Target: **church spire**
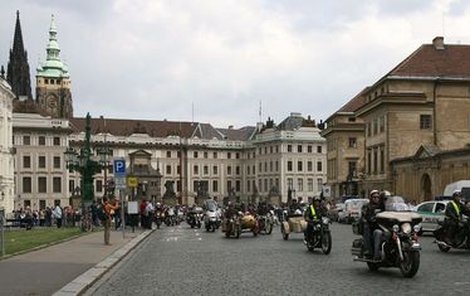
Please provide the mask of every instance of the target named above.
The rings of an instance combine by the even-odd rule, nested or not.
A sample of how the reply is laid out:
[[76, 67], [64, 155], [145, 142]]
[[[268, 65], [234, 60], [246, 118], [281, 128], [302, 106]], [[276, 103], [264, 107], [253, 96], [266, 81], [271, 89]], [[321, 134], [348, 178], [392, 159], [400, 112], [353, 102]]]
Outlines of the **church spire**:
[[36, 100], [41, 108], [46, 111], [54, 118], [69, 118], [73, 117], [73, 111], [70, 76], [66, 65], [60, 58], [60, 48], [57, 39], [57, 27], [56, 27], [54, 15], [52, 15], [49, 31], [49, 40], [46, 49], [46, 61], [38, 66], [36, 77]]
[[23, 98], [32, 99], [30, 76], [29, 63], [28, 65], [27, 53], [24, 48], [23, 40], [20, 21], [19, 15], [19, 11], [17, 11], [17, 15], [15, 29], [13, 44], [13, 47], [10, 51], [9, 60], [7, 68], [7, 80], [11, 86], [13, 91], [18, 98]]

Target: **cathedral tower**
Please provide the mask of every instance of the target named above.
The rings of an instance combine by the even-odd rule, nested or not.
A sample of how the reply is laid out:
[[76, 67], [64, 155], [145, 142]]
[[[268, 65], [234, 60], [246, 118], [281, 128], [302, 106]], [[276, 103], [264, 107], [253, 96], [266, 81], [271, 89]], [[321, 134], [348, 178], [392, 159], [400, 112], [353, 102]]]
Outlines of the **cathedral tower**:
[[29, 63], [28, 65], [27, 53], [24, 48], [23, 40], [19, 16], [19, 11], [17, 11], [17, 15], [14, 36], [13, 47], [10, 51], [9, 56], [9, 60], [7, 68], [7, 80], [11, 87], [13, 92], [16, 96], [17, 99], [23, 100], [28, 99], [32, 99], [30, 76]]
[[67, 67], [61, 60], [59, 56], [60, 50], [57, 40], [57, 32], [53, 14], [49, 31], [49, 42], [46, 49], [47, 54], [46, 61], [37, 68], [36, 81], [36, 99], [41, 109], [45, 110], [54, 118], [69, 118], [73, 117], [73, 110], [71, 90], [71, 82]]

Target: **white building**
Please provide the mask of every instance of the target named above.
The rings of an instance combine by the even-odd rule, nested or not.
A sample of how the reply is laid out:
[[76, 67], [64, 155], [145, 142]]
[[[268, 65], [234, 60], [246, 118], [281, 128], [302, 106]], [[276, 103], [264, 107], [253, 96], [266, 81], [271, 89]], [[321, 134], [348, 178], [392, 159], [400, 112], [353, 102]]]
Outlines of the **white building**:
[[14, 206], [13, 202], [14, 196], [14, 176], [13, 153], [12, 137], [13, 133], [12, 128], [12, 115], [13, 107], [12, 102], [15, 96], [14, 96], [8, 83], [0, 76], [0, 211], [7, 215], [13, 212]]
[[[98, 156], [98, 149], [107, 146], [113, 157], [124, 158], [129, 166], [132, 154], [143, 154], [150, 159], [149, 163], [144, 165], [160, 172], [161, 178], [159, 186], [151, 180], [146, 180], [144, 185], [139, 182], [138, 187], [154, 193], [148, 194], [138, 189], [133, 194], [138, 198], [144, 196], [150, 199], [160, 199], [166, 190], [164, 185], [167, 181], [174, 182], [174, 189], [181, 203], [192, 203], [197, 194], [198, 188], [202, 187], [207, 194], [220, 200], [230, 195], [237, 196], [242, 200], [249, 201], [263, 200], [275, 196], [281, 197], [283, 202], [287, 201], [289, 190], [292, 198], [312, 196], [319, 193], [326, 178], [326, 141], [319, 135], [320, 131], [313, 120], [303, 118], [300, 113], [293, 113], [277, 126], [270, 120], [264, 125], [259, 123], [257, 127], [219, 129], [203, 123], [113, 119], [95, 118], [91, 120], [91, 137], [94, 149], [93, 154]], [[69, 137], [69, 145], [78, 151], [84, 142], [85, 118], [71, 118], [71, 125], [73, 132]], [[106, 181], [103, 171], [95, 177], [95, 196], [100, 197], [104, 193]], [[71, 173], [68, 191], [71, 196], [80, 180], [78, 173]], [[112, 167], [107, 172], [107, 178], [112, 177]], [[127, 171], [133, 170], [129, 167]]]
[[15, 208], [18, 209], [29, 206], [33, 209], [44, 209], [47, 207], [52, 207], [55, 203], [59, 203], [64, 206], [69, 204], [69, 196], [67, 192], [68, 184], [68, 172], [65, 165], [64, 153], [68, 145], [68, 135], [70, 132], [69, 121], [62, 119], [54, 119], [48, 116], [44, 116], [34, 113], [13, 113], [13, 143], [16, 150], [15, 161], [15, 181], [16, 185]]

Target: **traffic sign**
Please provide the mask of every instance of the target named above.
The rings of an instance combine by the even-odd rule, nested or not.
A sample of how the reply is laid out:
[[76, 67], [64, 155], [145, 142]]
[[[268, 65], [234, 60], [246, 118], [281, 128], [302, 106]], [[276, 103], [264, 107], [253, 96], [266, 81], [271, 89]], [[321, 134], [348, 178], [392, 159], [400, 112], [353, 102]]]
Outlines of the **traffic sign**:
[[138, 181], [137, 177], [128, 177], [127, 179], [127, 183], [128, 187], [135, 188], [138, 186]]
[[125, 160], [123, 159], [114, 159], [114, 175], [116, 176], [120, 176], [124, 177], [126, 174], [126, 167]]
[[127, 188], [126, 179], [125, 177], [116, 177], [115, 180], [115, 188], [119, 190], [125, 189]]
[[331, 196], [331, 186], [324, 185], [322, 189], [323, 193], [323, 197], [328, 198], [332, 197]]

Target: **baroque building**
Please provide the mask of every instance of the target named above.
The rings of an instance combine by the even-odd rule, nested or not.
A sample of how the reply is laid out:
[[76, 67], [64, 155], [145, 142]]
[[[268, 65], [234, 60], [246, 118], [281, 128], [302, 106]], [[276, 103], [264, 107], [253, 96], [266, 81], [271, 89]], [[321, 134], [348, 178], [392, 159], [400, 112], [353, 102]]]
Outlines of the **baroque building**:
[[[97, 118], [91, 120], [91, 134], [95, 149], [93, 153], [98, 156], [100, 148], [108, 147], [112, 158], [124, 158], [128, 164], [127, 172], [134, 176], [136, 171], [150, 169], [153, 173], [139, 175], [135, 189], [127, 192], [132, 199], [146, 198], [165, 202], [164, 189], [168, 189], [167, 183], [173, 188], [179, 203], [194, 203], [200, 195], [221, 200], [232, 197], [247, 202], [255, 202], [265, 200], [277, 203], [286, 202], [290, 191], [294, 193], [292, 198], [313, 196], [321, 191], [326, 178], [326, 142], [319, 134], [320, 130], [313, 120], [303, 118], [300, 113], [293, 113], [276, 127], [271, 119], [265, 124], [260, 123], [257, 127], [251, 127], [220, 129], [206, 123], [111, 119]], [[79, 149], [84, 142], [85, 118], [71, 118], [71, 126], [73, 130], [69, 137], [69, 146]], [[99, 195], [104, 193], [109, 184], [104, 171], [95, 177], [95, 192]], [[79, 175], [73, 172], [70, 178], [69, 194], [73, 192], [74, 188], [79, 182]], [[135, 159], [136, 155], [145, 160], [137, 168]], [[105, 172], [112, 181], [112, 166]]]
[[[444, 37], [436, 37], [431, 44], [424, 44], [383, 77], [361, 93], [361, 99], [350, 115], [362, 123], [364, 132], [361, 137], [364, 142], [364, 147], [358, 157], [364, 159], [364, 164], [358, 168], [358, 183], [362, 194], [372, 189], [385, 189], [411, 200], [423, 201], [441, 195], [446, 184], [462, 179], [470, 179], [470, 171], [465, 168], [469, 165], [465, 159], [469, 156], [467, 147], [470, 142], [470, 62], [470, 45], [444, 44]], [[338, 136], [339, 131], [335, 130], [336, 113], [327, 120], [327, 128], [323, 133], [329, 143], [332, 138]], [[329, 166], [344, 166], [348, 158], [342, 158], [330, 163]]]

